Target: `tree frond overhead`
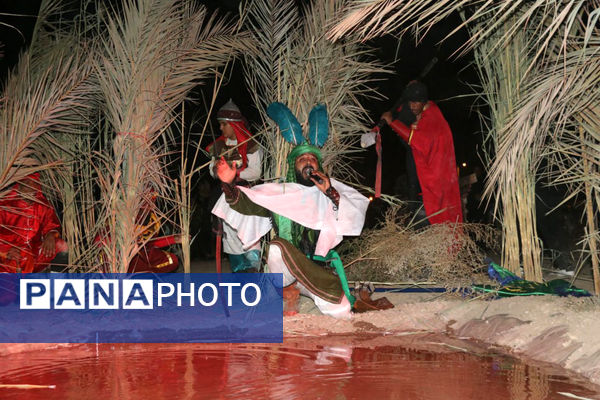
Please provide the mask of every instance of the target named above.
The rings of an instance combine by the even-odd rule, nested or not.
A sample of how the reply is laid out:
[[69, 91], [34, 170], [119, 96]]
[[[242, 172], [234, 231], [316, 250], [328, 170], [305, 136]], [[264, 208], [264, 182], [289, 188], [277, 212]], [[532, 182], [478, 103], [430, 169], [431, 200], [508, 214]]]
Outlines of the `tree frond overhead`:
[[[54, 130], [65, 132], [71, 132], [76, 125], [81, 124], [82, 116], [90, 106], [90, 94], [94, 92], [90, 78], [92, 72], [88, 56], [78, 51], [66, 53], [61, 42], [57, 42], [58, 49], [49, 48], [43, 64], [39, 59], [33, 67], [30, 53], [22, 54], [17, 66], [8, 76], [3, 94], [3, 99], [0, 109], [0, 181], [0, 187], [3, 192], [13, 183], [36, 170], [48, 168], [55, 160], [44, 159], [46, 152], [43, 147], [38, 146], [38, 139]], [[45, 68], [40, 68], [45, 63]]]
[[450, 35], [465, 27], [482, 22], [478, 31], [473, 31], [471, 37], [464, 47], [463, 51], [471, 50], [503, 27], [507, 27], [497, 45], [507, 44], [516, 31], [530, 27], [533, 21], [544, 20], [544, 24], [536, 34], [536, 56], [534, 61], [543, 56], [552, 44], [553, 38], [558, 38], [560, 47], [565, 51], [565, 42], [577, 21], [584, 21], [586, 26], [586, 44], [596, 28], [600, 6], [597, 0], [539, 0], [535, 1], [521, 0], [423, 0], [419, 1], [403, 0], [350, 0], [343, 15], [329, 30], [328, 37], [335, 41], [348, 36], [354, 36], [359, 40], [364, 41], [390, 33], [401, 35], [413, 30], [420, 36], [429, 31], [434, 25], [441, 23], [454, 13], [461, 13], [465, 20], [453, 30]]
[[[314, 2], [307, 6], [300, 18], [297, 10], [285, 2], [261, 0], [252, 3], [249, 13], [251, 24], [249, 29], [256, 41], [257, 54], [247, 57], [246, 82], [262, 117], [259, 132], [270, 155], [266, 172], [267, 178], [276, 178], [284, 176], [289, 145], [283, 141], [275, 125], [264, 112], [271, 102], [278, 101], [287, 105], [302, 125], [306, 127], [310, 110], [317, 104], [322, 103], [326, 105], [329, 117], [330, 137], [324, 148], [325, 165], [339, 176], [353, 177], [355, 173], [350, 167], [348, 158], [353, 156], [357, 134], [367, 130], [368, 115], [361, 102], [379, 96], [369, 85], [376, 73], [387, 72], [370, 54], [366, 47], [352, 43], [334, 43], [326, 39], [327, 23], [337, 16], [342, 8], [342, 1]], [[278, 16], [277, 23], [272, 16]]]

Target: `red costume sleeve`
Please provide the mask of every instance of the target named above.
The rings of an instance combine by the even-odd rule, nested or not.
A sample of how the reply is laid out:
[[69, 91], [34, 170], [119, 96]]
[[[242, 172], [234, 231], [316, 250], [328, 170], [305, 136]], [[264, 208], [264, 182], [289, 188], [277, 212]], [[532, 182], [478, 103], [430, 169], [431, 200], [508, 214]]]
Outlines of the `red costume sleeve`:
[[408, 143], [410, 137], [411, 129], [406, 126], [406, 125], [398, 120], [393, 120], [390, 126], [397, 134], [402, 139], [406, 142]]
[[176, 236], [174, 235], [169, 235], [171, 236], [166, 236], [157, 238], [150, 240], [148, 244], [152, 246], [152, 247], [161, 248], [171, 245], [176, 243]]
[[40, 228], [42, 236], [52, 231], [57, 231], [60, 235], [61, 226], [57, 216], [53, 208], [47, 203], [42, 206], [40, 204], [41, 224]]
[[[54, 210], [40, 191], [37, 191], [35, 203], [29, 203], [15, 197], [10, 200], [0, 202], [0, 220], [2, 224], [0, 228], [0, 253], [6, 253], [10, 248], [15, 247], [21, 250], [21, 254], [28, 261], [22, 261], [20, 267], [23, 272], [38, 272], [47, 266], [48, 262], [54, 258], [59, 248], [57, 240], [57, 250], [53, 255], [46, 257], [39, 251], [44, 235], [52, 231], [60, 232], [60, 223]], [[23, 267], [25, 262], [29, 267]]]

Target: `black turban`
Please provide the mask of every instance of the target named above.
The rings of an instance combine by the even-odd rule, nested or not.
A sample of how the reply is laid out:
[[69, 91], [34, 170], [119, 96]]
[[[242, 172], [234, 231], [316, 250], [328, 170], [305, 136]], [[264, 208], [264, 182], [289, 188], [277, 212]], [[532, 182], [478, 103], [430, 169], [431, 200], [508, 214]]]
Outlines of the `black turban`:
[[403, 92], [402, 96], [404, 101], [426, 102], [429, 101], [427, 88], [422, 82], [414, 81], [407, 85]]

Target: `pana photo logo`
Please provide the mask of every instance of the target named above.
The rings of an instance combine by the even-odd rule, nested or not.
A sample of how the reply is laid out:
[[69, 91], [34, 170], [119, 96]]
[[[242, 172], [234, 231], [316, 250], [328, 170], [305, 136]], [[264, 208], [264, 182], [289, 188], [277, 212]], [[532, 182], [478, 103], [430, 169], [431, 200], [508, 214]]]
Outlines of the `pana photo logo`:
[[[158, 282], [151, 279], [20, 279], [20, 309], [50, 310], [107, 309], [132, 309], [141, 310], [161, 307], [168, 302], [179, 307], [212, 307], [220, 300], [230, 308], [234, 301], [242, 303], [245, 307], [253, 307], [260, 303], [261, 297], [261, 288], [255, 283], [223, 282], [215, 283], [207, 282], [199, 284], [190, 281], [187, 285], [180, 282], [174, 283]], [[240, 297], [235, 300], [234, 296]]]
[[194, 274], [172, 273], [159, 274], [77, 273], [33, 273], [29, 274], [0, 274], [0, 343], [132, 343], [238, 342], [281, 343], [283, 336], [283, 300], [282, 296], [283, 274]]

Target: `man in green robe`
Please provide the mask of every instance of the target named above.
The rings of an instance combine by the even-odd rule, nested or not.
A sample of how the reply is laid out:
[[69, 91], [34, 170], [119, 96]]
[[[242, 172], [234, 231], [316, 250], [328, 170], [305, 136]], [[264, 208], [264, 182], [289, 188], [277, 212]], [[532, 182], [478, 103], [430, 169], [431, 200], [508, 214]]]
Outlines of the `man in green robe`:
[[224, 196], [216, 203], [213, 213], [226, 221], [235, 228], [242, 243], [250, 244], [274, 228], [277, 235], [270, 243], [267, 262], [270, 272], [283, 273], [284, 298], [289, 291], [298, 290], [302, 294], [311, 298], [322, 313], [338, 318], [350, 318], [351, 305], [338, 276], [334, 274], [332, 269], [319, 265], [313, 259], [327, 257], [331, 249], [341, 242], [343, 236], [356, 236], [361, 233], [369, 200], [354, 189], [328, 177], [322, 170], [322, 157], [319, 148], [305, 143], [294, 148], [288, 157], [288, 172], [285, 183], [270, 183], [248, 188], [233, 185], [237, 168], [222, 160], [217, 165], [217, 175], [222, 182]]

